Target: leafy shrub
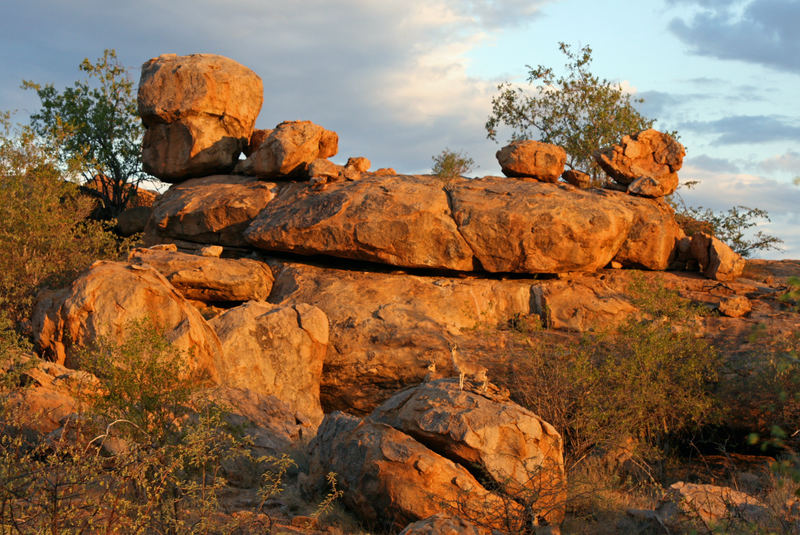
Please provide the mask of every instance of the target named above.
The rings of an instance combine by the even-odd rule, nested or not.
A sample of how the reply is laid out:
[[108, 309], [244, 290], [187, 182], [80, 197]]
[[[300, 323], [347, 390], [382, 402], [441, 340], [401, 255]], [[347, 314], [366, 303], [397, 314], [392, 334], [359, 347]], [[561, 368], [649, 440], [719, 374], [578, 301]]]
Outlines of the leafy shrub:
[[612, 332], [585, 335], [577, 341], [559, 341], [552, 343], [532, 343], [528, 361], [515, 363], [511, 372], [518, 399], [557, 428], [565, 439], [567, 456], [574, 462], [594, 448], [605, 448], [623, 444], [630, 436], [645, 447], [659, 449], [670, 436], [713, 421], [715, 414], [711, 387], [716, 379], [718, 353], [707, 342], [694, 336], [691, 320], [699, 311], [675, 293], [642, 280], [635, 283], [633, 291], [642, 314], [631, 319]]
[[800, 278], [796, 277], [790, 277], [787, 281], [787, 288], [785, 292], [779, 296], [780, 301], [788, 305], [790, 309], [796, 312], [800, 312]]
[[59, 166], [53, 144], [45, 141], [26, 128], [12, 130], [9, 113], [0, 115], [0, 250], [5, 251], [0, 257], [0, 309], [5, 310], [12, 321], [17, 322], [27, 317], [37, 289], [45, 285], [59, 286], [97, 259], [117, 256], [126, 243], [119, 244], [108, 226], [87, 219], [93, 208], [93, 202], [79, 194], [77, 185], [66, 180], [71, 174]]
[[475, 164], [474, 160], [464, 153], [455, 152], [446, 147], [439, 155], [432, 157], [434, 163], [431, 173], [441, 178], [454, 178], [470, 172], [473, 168]]

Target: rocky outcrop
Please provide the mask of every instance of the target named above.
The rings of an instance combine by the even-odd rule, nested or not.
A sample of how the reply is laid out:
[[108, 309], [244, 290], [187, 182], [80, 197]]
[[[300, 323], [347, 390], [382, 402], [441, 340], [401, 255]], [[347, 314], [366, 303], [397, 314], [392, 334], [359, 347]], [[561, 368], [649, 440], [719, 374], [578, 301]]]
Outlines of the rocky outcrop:
[[458, 381], [453, 378], [424, 383], [398, 393], [374, 410], [370, 416], [371, 421], [384, 423], [409, 435], [438, 454], [490, 479], [492, 488], [529, 509], [532, 517], [545, 525], [560, 524], [564, 517], [566, 494], [562, 438], [556, 430], [533, 413], [511, 402], [507, 398], [459, 389]]
[[33, 313], [32, 322], [35, 342], [39, 348], [58, 362], [72, 368], [77, 368], [80, 364], [76, 359], [78, 350], [103, 340], [122, 341], [132, 322], [147, 319], [156, 327], [162, 329], [166, 338], [187, 357], [189, 369], [206, 374], [216, 382], [219, 378], [221, 348], [219, 339], [200, 314], [163, 276], [151, 267], [99, 260], [68, 287], [56, 292], [48, 292], [40, 296]]
[[727, 245], [715, 237], [705, 233], [696, 233], [691, 240], [690, 251], [693, 258], [697, 260], [701, 271], [709, 278], [722, 281], [734, 280], [742, 275], [745, 265], [744, 259]]
[[542, 311], [543, 319], [548, 328], [583, 332], [606, 328], [617, 325], [626, 320], [636, 309], [621, 291], [610, 287], [602, 280], [592, 277], [572, 277], [568, 279], [548, 281], [534, 287], [535, 296], [540, 302], [537, 308]]
[[289, 252], [307, 255], [325, 255], [409, 267], [424, 267], [468, 271], [473, 269], [472, 252], [460, 234], [450, 214], [447, 194], [441, 189], [441, 182], [429, 177], [396, 176], [392, 177], [369, 177], [353, 182], [337, 182], [318, 192], [310, 192], [304, 184], [294, 184], [283, 189], [276, 199], [266, 206], [245, 232], [244, 236], [251, 245], [264, 250]]
[[263, 85], [261, 79], [251, 70], [228, 58], [210, 54], [195, 54], [187, 56], [165, 54], [143, 63], [138, 93], [138, 110], [146, 129], [143, 141], [142, 160], [145, 171], [166, 182], [178, 182], [187, 178], [226, 172], [233, 168], [240, 154], [248, 142], [263, 101]]
[[213, 256], [205, 256], [158, 249], [145, 249], [139, 248], [130, 253], [128, 260], [133, 263], [151, 266], [159, 272], [186, 298], [208, 302], [238, 302], [254, 300], [265, 301], [269, 295], [274, 278], [268, 266], [264, 263], [249, 259], [224, 259]]
[[189, 180], [173, 186], [163, 194], [153, 206], [153, 214], [146, 230], [145, 242], [158, 243], [164, 239], [177, 239], [201, 243], [212, 243], [227, 246], [246, 246], [242, 233], [263, 208], [274, 198], [279, 186], [249, 177], [226, 175], [218, 175]]
[[555, 145], [529, 140], [517, 140], [497, 151], [496, 157], [501, 167], [503, 174], [509, 177], [532, 177], [544, 182], [556, 183], [563, 172], [566, 159], [566, 153], [564, 149]]
[[299, 178], [308, 176], [308, 165], [316, 159], [334, 156], [338, 150], [338, 138], [337, 134], [309, 121], [286, 121], [277, 126], [248, 158], [237, 165], [235, 172], [265, 178], [290, 177]]
[[319, 424], [323, 415], [319, 397], [321, 376], [329, 335], [327, 318], [319, 308], [303, 304], [281, 306], [264, 303], [250, 302], [226, 312], [210, 321], [221, 342], [224, 363], [220, 371], [220, 379], [223, 384], [233, 387], [248, 390], [261, 395], [272, 395], [284, 402], [291, 414], [296, 415], [299, 421], [309, 420], [314, 424]]
[[324, 481], [324, 475], [332, 471], [338, 474], [338, 481], [343, 491], [342, 502], [366, 524], [381, 529], [402, 529], [409, 523], [443, 512], [448, 512], [490, 527], [520, 529], [524, 524], [524, 507], [485, 489], [471, 473], [462, 466], [432, 451], [406, 434], [387, 425], [335, 413], [326, 417], [308, 449], [310, 454], [308, 482]]
[[576, 271], [594, 271], [607, 265], [621, 248], [631, 230], [634, 217], [633, 212], [625, 207], [612, 195], [598, 190], [576, 190], [570, 186], [517, 181], [494, 177], [480, 179], [456, 181], [449, 185], [448, 193], [458, 230], [466, 241], [482, 268], [488, 272], [553, 273]]
[[683, 146], [668, 135], [652, 129], [648, 129], [622, 138], [619, 144], [595, 153], [595, 161], [618, 183], [628, 187], [628, 192], [648, 197], [660, 197], [673, 193], [678, 185], [677, 171], [680, 170], [685, 152]]
[[322, 403], [326, 410], [345, 410], [365, 415], [398, 388], [420, 382], [428, 372], [427, 367], [433, 360], [442, 376], [454, 375], [447, 340], [487, 327], [505, 325], [513, 316], [525, 316], [537, 313], [530, 280], [490, 280], [471, 278], [424, 277], [398, 273], [375, 273], [319, 267], [296, 263], [272, 264], [276, 277], [270, 301], [281, 304], [310, 303], [322, 309], [329, 318], [331, 339], [322, 380]]
[[684, 232], [675, 220], [674, 211], [664, 200], [652, 200], [619, 193], [609, 192], [617, 202], [626, 207], [633, 214], [633, 222], [627, 235], [613, 259], [625, 267], [642, 268], [653, 270], [666, 270], [678, 256], [681, 241], [684, 236]]

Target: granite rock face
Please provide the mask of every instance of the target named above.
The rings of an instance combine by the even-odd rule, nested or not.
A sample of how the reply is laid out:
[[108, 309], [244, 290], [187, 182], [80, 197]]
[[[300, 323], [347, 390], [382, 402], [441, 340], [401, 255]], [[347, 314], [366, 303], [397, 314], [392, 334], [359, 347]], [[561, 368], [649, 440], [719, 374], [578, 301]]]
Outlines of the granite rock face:
[[165, 54], [143, 63], [138, 92], [138, 108], [146, 129], [143, 141], [142, 159], [145, 171], [166, 182], [179, 182], [188, 178], [227, 172], [234, 167], [242, 150], [247, 146], [263, 100], [263, 82], [253, 71], [226, 57], [210, 54], [195, 54], [187, 56]]

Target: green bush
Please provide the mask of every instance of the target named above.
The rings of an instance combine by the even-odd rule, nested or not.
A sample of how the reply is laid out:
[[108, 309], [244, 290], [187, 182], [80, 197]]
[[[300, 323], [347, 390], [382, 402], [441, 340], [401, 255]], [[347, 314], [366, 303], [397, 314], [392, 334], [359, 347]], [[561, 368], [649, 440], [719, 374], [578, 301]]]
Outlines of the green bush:
[[474, 160], [464, 153], [455, 152], [446, 147], [439, 155], [432, 157], [434, 164], [432, 168], [432, 174], [445, 179], [455, 178], [470, 172], [473, 168], [475, 164]]
[[37, 290], [46, 285], [59, 286], [97, 259], [117, 256], [127, 244], [118, 242], [108, 226], [87, 219], [94, 206], [93, 201], [80, 195], [76, 184], [68, 181], [72, 171], [59, 166], [54, 144], [36, 136], [29, 128], [12, 129], [9, 113], [0, 114], [0, 249], [5, 253], [0, 256], [0, 309], [4, 310], [11, 321], [18, 322], [27, 317]]
[[514, 365], [512, 385], [519, 400], [557, 428], [564, 438], [567, 457], [574, 462], [596, 447], [603, 449], [620, 445], [630, 438], [656, 454], [671, 436], [714, 421], [715, 409], [711, 388], [717, 376], [718, 353], [710, 344], [694, 335], [691, 321], [700, 311], [675, 293], [641, 280], [632, 289], [641, 312], [614, 331], [585, 335], [575, 342], [533, 343], [530, 358]]

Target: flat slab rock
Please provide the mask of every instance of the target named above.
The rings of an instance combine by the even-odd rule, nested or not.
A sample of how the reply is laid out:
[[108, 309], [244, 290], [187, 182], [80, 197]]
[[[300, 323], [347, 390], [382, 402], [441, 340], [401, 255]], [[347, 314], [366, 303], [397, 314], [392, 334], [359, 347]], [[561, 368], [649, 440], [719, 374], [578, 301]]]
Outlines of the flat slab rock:
[[505, 273], [555, 273], [598, 270], [617, 257], [625, 265], [665, 270], [673, 256], [680, 233], [671, 210], [664, 203], [604, 190], [581, 190], [566, 184], [548, 184], [493, 177], [472, 180], [460, 179], [445, 182], [435, 176], [368, 176], [358, 181], [333, 183], [316, 192], [304, 184], [293, 184], [282, 189], [274, 200], [268, 202], [244, 233], [244, 239], [256, 248], [308, 255], [325, 255], [412, 268], [433, 268], [460, 271], [483, 271]]

